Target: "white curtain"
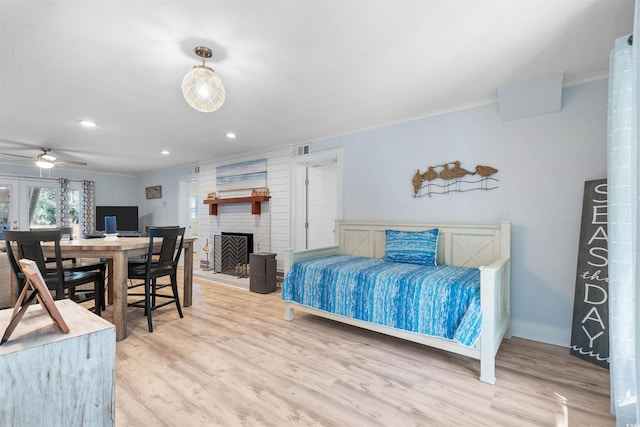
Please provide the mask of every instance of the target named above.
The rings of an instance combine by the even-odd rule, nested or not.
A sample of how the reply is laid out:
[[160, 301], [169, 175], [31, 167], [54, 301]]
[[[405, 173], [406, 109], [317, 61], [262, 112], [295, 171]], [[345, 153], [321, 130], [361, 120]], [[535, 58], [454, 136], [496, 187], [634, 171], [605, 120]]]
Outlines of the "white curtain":
[[[637, 276], [640, 259], [638, 225], [640, 218], [638, 203], [640, 183], [639, 165], [638, 114], [638, 66], [637, 47], [630, 44], [629, 35], [617, 40], [611, 55], [609, 83], [608, 150], [608, 210], [609, 280], [611, 405], [618, 426], [637, 425], [640, 419], [638, 400], [638, 375], [640, 368], [637, 357], [640, 349], [640, 314], [638, 301], [636, 297], [640, 288], [640, 281]], [[636, 3], [636, 24], [640, 23], [638, 3]]]

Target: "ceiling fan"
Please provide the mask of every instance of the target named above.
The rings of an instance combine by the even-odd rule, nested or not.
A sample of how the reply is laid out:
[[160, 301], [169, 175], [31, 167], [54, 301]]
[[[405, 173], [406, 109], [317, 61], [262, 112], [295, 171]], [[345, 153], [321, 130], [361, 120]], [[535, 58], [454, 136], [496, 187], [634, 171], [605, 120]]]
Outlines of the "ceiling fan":
[[4, 153], [0, 153], [0, 155], [16, 157], [34, 160], [37, 166], [41, 168], [51, 168], [58, 164], [63, 165], [68, 165], [87, 166], [87, 163], [78, 161], [66, 160], [58, 159], [49, 153], [53, 150], [48, 147], [41, 147], [42, 153], [38, 154], [35, 158], [28, 156], [14, 154]]

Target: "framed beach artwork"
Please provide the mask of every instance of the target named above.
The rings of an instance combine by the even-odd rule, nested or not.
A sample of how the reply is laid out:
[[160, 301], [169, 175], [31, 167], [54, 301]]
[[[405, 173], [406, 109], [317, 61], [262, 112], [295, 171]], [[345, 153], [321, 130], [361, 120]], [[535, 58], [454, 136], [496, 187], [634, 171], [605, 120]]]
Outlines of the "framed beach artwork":
[[158, 186], [154, 186], [146, 187], [145, 192], [146, 190], [146, 199], [155, 199], [162, 198], [162, 186], [160, 185], [156, 185]]
[[217, 192], [237, 190], [242, 190], [266, 187], [267, 183], [266, 177], [267, 173], [267, 158], [254, 160], [216, 167], [216, 188]]

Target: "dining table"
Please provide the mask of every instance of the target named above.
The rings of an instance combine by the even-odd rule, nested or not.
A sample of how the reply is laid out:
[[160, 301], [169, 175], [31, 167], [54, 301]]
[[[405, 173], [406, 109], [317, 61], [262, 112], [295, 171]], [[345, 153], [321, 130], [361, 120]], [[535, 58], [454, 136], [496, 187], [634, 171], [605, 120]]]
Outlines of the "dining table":
[[[88, 239], [62, 240], [60, 246], [62, 258], [105, 258], [108, 262], [108, 282], [109, 302], [112, 306], [112, 322], [115, 326], [116, 332], [116, 340], [121, 341], [127, 337], [127, 319], [128, 261], [129, 257], [145, 255], [149, 252], [149, 237], [118, 237], [118, 240], [100, 239]], [[183, 238], [183, 295], [182, 304], [184, 308], [192, 305], [193, 257], [194, 238]], [[47, 242], [42, 245], [45, 256], [53, 255], [53, 242]], [[12, 287], [13, 301], [17, 300], [17, 283]], [[154, 247], [160, 248], [162, 239], [154, 239]]]

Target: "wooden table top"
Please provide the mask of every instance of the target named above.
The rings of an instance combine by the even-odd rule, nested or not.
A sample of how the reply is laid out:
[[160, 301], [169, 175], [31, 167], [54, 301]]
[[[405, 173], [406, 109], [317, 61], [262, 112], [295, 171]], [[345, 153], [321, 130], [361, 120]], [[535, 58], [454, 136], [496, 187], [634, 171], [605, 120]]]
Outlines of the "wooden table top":
[[[149, 238], [133, 237], [121, 237], [116, 241], [110, 241], [103, 239], [88, 239], [66, 240], [61, 240], [61, 249], [64, 250], [65, 248], [70, 249], [97, 250], [126, 250], [147, 248], [149, 244]], [[184, 238], [184, 243], [188, 243], [193, 242], [196, 238]], [[47, 242], [42, 245], [45, 246], [52, 246], [54, 242]], [[160, 243], [162, 239], [157, 239], [158, 243]]]

